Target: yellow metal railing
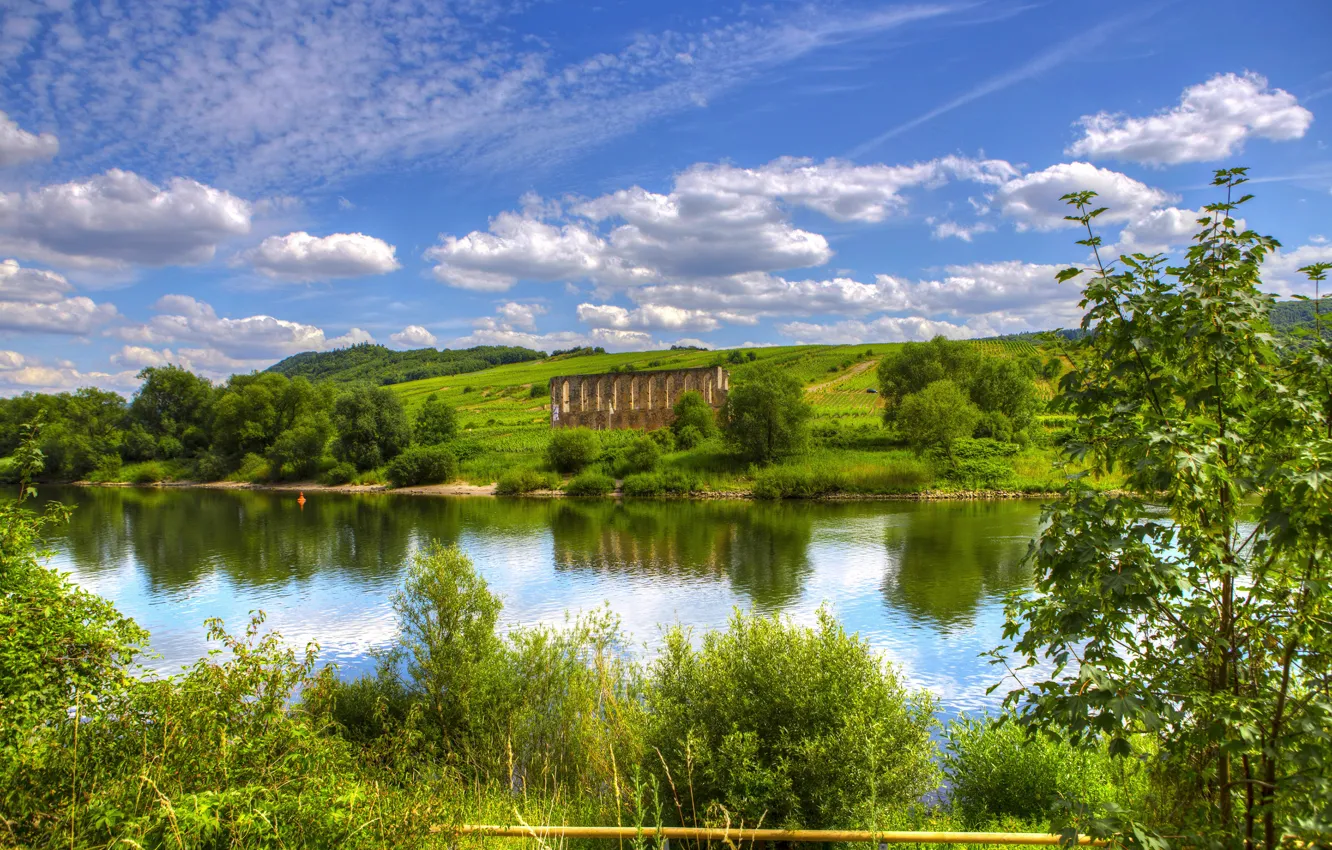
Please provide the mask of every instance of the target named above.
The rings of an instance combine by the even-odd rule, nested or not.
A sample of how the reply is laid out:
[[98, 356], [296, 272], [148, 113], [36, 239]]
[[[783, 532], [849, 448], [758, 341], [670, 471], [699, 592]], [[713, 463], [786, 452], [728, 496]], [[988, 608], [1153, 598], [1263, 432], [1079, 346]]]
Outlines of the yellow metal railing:
[[[539, 839], [634, 839], [639, 837], [675, 840], [720, 841], [738, 845], [743, 842], [842, 843], [911, 844], [980, 844], [1022, 846], [1059, 846], [1062, 838], [1055, 834], [1033, 833], [836, 830], [794, 830], [772, 829], [666, 827], [645, 828], [625, 827], [462, 825], [442, 830], [462, 836], [519, 837]], [[1107, 841], [1079, 835], [1078, 846], [1106, 846]]]

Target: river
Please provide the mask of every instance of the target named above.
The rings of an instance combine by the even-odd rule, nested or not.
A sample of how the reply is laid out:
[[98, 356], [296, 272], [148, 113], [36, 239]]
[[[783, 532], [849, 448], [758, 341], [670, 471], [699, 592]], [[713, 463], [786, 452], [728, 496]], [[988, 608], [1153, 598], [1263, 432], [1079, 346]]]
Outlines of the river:
[[996, 706], [1001, 694], [985, 694], [1000, 675], [980, 654], [1000, 643], [1004, 596], [1030, 582], [1021, 560], [1041, 520], [1039, 503], [1029, 501], [939, 502], [756, 503], [739, 501], [629, 502], [316, 493], [301, 507], [293, 493], [181, 489], [44, 487], [41, 496], [75, 506], [72, 522], [52, 539], [53, 565], [115, 604], [152, 632], [153, 668], [173, 672], [208, 652], [203, 620], [217, 616], [238, 631], [255, 609], [293, 645], [318, 641], [322, 657], [350, 676], [373, 669], [371, 651], [392, 641], [395, 627], [390, 601], [412, 552], [431, 539], [460, 546], [504, 601], [504, 624], [562, 623], [566, 615], [608, 603], [645, 654], [652, 654], [665, 626], [677, 623], [699, 630], [723, 627], [734, 608], [781, 614], [811, 624], [821, 604], [893, 661], [911, 684], [931, 689], [940, 699], [941, 715]]

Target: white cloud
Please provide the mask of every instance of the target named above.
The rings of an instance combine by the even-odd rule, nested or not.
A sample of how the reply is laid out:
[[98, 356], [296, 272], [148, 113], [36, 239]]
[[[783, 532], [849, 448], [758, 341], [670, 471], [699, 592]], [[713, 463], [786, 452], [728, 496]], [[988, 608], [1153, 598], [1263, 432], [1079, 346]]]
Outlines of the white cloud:
[[858, 344], [868, 342], [895, 342], [925, 340], [940, 335], [952, 338], [965, 338], [978, 335], [965, 326], [942, 321], [935, 321], [920, 317], [892, 317], [884, 316], [868, 322], [856, 320], [849, 320], [828, 324], [804, 322], [793, 322], [777, 325], [778, 332], [802, 344]]
[[1247, 139], [1256, 137], [1280, 141], [1302, 138], [1314, 118], [1311, 112], [1297, 103], [1296, 97], [1281, 89], [1270, 89], [1263, 75], [1226, 73], [1184, 90], [1179, 106], [1150, 117], [1137, 118], [1101, 113], [1079, 119], [1085, 135], [1068, 148], [1069, 155], [1123, 160], [1161, 166], [1180, 163], [1220, 160], [1238, 153]]
[[226, 192], [185, 178], [173, 178], [164, 189], [131, 172], [113, 169], [92, 178], [47, 186], [23, 193], [0, 193], [0, 247], [17, 255], [51, 263], [80, 268], [124, 268], [132, 264], [153, 266], [200, 263], [212, 259], [218, 242], [250, 231], [249, 203]]
[[233, 319], [218, 316], [211, 305], [186, 295], [165, 295], [153, 305], [159, 314], [146, 323], [116, 328], [113, 334], [128, 342], [155, 345], [173, 342], [197, 343], [203, 348], [179, 350], [182, 355], [191, 352], [196, 359], [206, 357], [211, 365], [224, 364], [225, 360], [240, 364], [267, 363], [274, 359], [308, 350], [321, 351], [374, 340], [369, 333], [354, 327], [342, 336], [328, 338], [323, 330], [315, 326], [259, 315]]
[[1062, 195], [1089, 189], [1098, 193], [1093, 205], [1109, 208], [1096, 221], [1103, 224], [1139, 219], [1154, 208], [1179, 200], [1165, 191], [1150, 187], [1121, 173], [1082, 162], [1074, 162], [1055, 165], [1010, 181], [999, 188], [995, 195], [995, 204], [1006, 216], [1015, 220], [1020, 230], [1030, 227], [1045, 230], [1077, 225], [1063, 218], [1077, 211], [1061, 199]]
[[52, 159], [58, 151], [59, 145], [57, 137], [49, 133], [35, 134], [24, 130], [3, 111], [0, 111], [0, 167], [7, 167], [30, 161]]
[[782, 158], [756, 168], [699, 163], [676, 176], [671, 192], [662, 194], [636, 186], [564, 205], [524, 195], [522, 212], [505, 212], [493, 218], [488, 229], [460, 236], [442, 235], [440, 244], [426, 252], [438, 279], [455, 287], [500, 292], [520, 281], [591, 281], [601, 286], [622, 287], [818, 266], [827, 263], [833, 253], [825, 236], [793, 225], [791, 208], [806, 207], [838, 221], [877, 222], [906, 208], [905, 189], [934, 187], [951, 180], [965, 180], [996, 187], [1018, 175], [1008, 162], [951, 156], [906, 166], [856, 165], [841, 161]]
[[336, 233], [323, 237], [316, 237], [303, 231], [280, 236], [269, 236], [256, 248], [241, 256], [261, 273], [276, 280], [309, 281], [387, 274], [401, 267], [395, 256], [395, 247], [380, 239], [360, 233]]
[[578, 305], [576, 314], [579, 321], [592, 327], [625, 330], [662, 330], [707, 332], [720, 328], [719, 318], [751, 324], [756, 321], [748, 317], [737, 315], [716, 316], [704, 310], [686, 309], [665, 305], [648, 305], [631, 310], [618, 306], [583, 303]]
[[[1332, 245], [1324, 241], [1303, 245], [1294, 249], [1281, 249], [1271, 254], [1262, 267], [1261, 280], [1265, 290], [1284, 297], [1297, 294], [1313, 297], [1315, 293], [1313, 285], [1299, 269], [1320, 262], [1332, 262]], [[1325, 296], [1332, 294], [1332, 289], [1325, 280], [1320, 286], [1320, 295]]]
[[180, 362], [170, 349], [159, 350], [144, 346], [124, 345], [119, 351], [111, 356], [111, 362], [118, 365], [139, 368], [165, 366]]
[[927, 218], [927, 223], [933, 226], [932, 233], [935, 239], [957, 238], [965, 242], [971, 242], [976, 234], [994, 231], [994, 226], [986, 222], [977, 222], [969, 226], [962, 225], [950, 220], [935, 221], [931, 218]]
[[437, 337], [422, 326], [416, 325], [409, 325], [399, 332], [390, 335], [390, 341], [395, 345], [404, 349], [417, 349], [427, 347], [434, 347], [438, 341]]
[[548, 313], [547, 308], [542, 304], [509, 302], [501, 305], [496, 309], [496, 314], [501, 320], [521, 329], [536, 330], [536, 317]]
[[112, 304], [99, 304], [84, 296], [72, 296], [73, 287], [60, 275], [50, 271], [21, 267], [14, 259], [0, 261], [0, 330], [34, 333], [85, 334], [116, 317], [118, 312]]
[[665, 348], [666, 344], [654, 339], [650, 334], [638, 331], [606, 329], [593, 329], [585, 333], [565, 331], [540, 334], [522, 331], [497, 323], [487, 325], [483, 323], [470, 334], [451, 341], [450, 347], [463, 348], [481, 345], [521, 346], [536, 350], [550, 351], [582, 346], [601, 346], [613, 351], [644, 351]]
[[67, 362], [51, 366], [24, 356], [20, 352], [0, 350], [0, 395], [10, 395], [26, 392], [55, 393], [86, 386], [93, 386], [127, 392], [137, 384], [134, 370], [112, 373], [96, 371], [83, 372]]
[[[1109, 246], [1106, 253], [1111, 255], [1140, 253], [1149, 254], [1162, 253], [1190, 242], [1201, 228], [1197, 219], [1208, 216], [1205, 210], [1194, 210], [1169, 207], [1150, 211], [1132, 221], [1121, 231], [1116, 244]], [[1243, 221], [1237, 221], [1242, 231]]]
[[705, 311], [725, 321], [738, 321], [737, 317], [744, 317], [750, 323], [759, 317], [776, 315], [863, 314], [888, 309], [886, 275], [875, 283], [866, 284], [847, 277], [828, 279], [789, 280], [775, 275], [756, 273], [685, 283], [671, 283], [630, 290], [629, 296], [642, 305], [670, 306], [682, 309]]

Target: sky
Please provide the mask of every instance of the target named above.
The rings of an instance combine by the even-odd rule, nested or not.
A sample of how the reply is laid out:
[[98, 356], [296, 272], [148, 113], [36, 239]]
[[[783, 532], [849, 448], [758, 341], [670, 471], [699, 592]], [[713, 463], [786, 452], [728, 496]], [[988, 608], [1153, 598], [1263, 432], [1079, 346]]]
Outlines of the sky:
[[216, 379], [265, 367], [289, 354], [373, 341], [398, 349], [504, 344], [552, 350], [592, 344], [623, 352], [689, 344], [711, 347], [978, 337], [1078, 325], [1078, 283], [1056, 284], [1057, 270], [1089, 261], [1059, 196], [1089, 188], [1109, 210], [1097, 222], [1110, 253], [1177, 253], [1187, 245], [1202, 207], [1220, 199], [1210, 182], [1214, 168], [1248, 166], [1255, 198], [1242, 210], [1245, 224], [1280, 240], [1263, 285], [1279, 295], [1312, 292], [1295, 270], [1332, 253], [1332, 2], [1321, 0], [1084, 3], [975, 0], [903, 3], [549, 2], [304, 2], [6, 0], [0, 7], [0, 395], [98, 386], [131, 393], [140, 368], [176, 363]]

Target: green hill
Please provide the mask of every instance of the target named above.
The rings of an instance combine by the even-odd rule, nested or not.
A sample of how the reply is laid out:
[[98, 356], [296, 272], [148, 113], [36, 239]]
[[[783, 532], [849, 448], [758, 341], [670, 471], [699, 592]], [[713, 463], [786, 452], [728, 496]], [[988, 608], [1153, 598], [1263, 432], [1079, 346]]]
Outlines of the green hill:
[[406, 351], [393, 351], [381, 345], [366, 343], [326, 352], [305, 352], [291, 356], [271, 366], [266, 370], [292, 377], [302, 376], [312, 381], [323, 380], [338, 382], [364, 381], [377, 384], [393, 384], [478, 371], [501, 365], [543, 359], [545, 353], [519, 347], [481, 346], [459, 350], [440, 350], [429, 348]]
[[1315, 305], [1325, 318], [1332, 314], [1332, 298], [1324, 298], [1317, 302], [1310, 300], [1295, 300], [1275, 303], [1270, 315], [1273, 327], [1277, 332], [1289, 332], [1299, 329], [1312, 329], [1315, 325]]

